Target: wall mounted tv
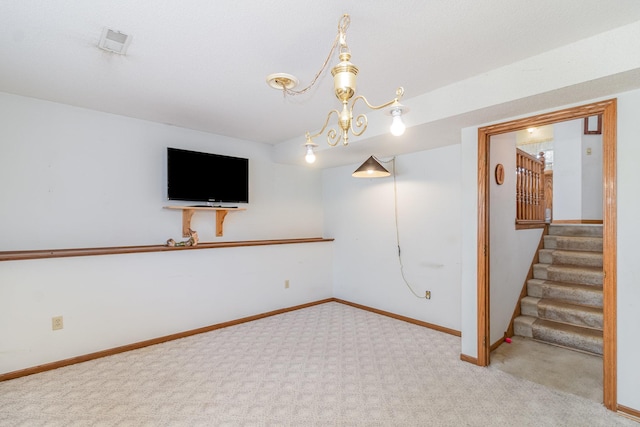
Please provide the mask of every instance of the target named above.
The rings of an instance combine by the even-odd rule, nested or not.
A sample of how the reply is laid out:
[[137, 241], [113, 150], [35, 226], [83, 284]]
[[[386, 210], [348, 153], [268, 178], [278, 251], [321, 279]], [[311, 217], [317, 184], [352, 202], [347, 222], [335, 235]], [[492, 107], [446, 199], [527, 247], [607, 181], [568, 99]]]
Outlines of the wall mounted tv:
[[200, 202], [215, 202], [248, 203], [249, 199], [249, 170], [248, 159], [228, 156], [191, 151], [167, 147], [167, 194], [169, 200], [176, 200]]

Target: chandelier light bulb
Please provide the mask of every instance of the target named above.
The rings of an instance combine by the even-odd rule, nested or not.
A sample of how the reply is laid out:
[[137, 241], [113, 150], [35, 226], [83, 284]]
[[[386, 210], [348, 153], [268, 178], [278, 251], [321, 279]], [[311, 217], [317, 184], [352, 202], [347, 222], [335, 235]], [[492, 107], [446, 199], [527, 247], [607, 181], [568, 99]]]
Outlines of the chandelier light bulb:
[[315, 162], [316, 158], [316, 157], [313, 150], [313, 146], [309, 145], [307, 145], [307, 149], [305, 159], [307, 163], [311, 164]]
[[392, 123], [390, 129], [391, 134], [395, 136], [400, 136], [404, 134], [406, 127], [402, 119], [402, 109], [396, 109], [391, 112], [393, 118]]

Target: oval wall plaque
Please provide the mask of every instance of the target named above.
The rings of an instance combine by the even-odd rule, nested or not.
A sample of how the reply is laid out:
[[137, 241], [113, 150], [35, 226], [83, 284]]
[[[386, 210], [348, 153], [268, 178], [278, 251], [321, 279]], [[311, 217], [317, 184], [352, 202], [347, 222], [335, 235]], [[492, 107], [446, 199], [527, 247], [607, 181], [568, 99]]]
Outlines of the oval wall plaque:
[[495, 171], [495, 175], [496, 183], [501, 186], [504, 182], [504, 168], [502, 164], [498, 164], [496, 167]]

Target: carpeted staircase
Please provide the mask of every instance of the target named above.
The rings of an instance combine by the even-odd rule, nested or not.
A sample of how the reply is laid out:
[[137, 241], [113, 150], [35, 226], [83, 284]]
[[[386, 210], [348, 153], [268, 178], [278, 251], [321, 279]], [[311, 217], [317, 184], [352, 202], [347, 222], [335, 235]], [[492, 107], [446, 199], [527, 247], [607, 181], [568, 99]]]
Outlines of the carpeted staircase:
[[541, 341], [599, 355], [603, 354], [602, 336], [603, 320], [602, 287], [603, 283], [602, 254], [602, 225], [550, 225], [548, 235], [544, 237], [544, 248], [539, 251], [539, 264], [534, 265], [534, 278], [527, 282], [527, 296], [521, 299], [521, 315], [514, 320], [514, 334]]

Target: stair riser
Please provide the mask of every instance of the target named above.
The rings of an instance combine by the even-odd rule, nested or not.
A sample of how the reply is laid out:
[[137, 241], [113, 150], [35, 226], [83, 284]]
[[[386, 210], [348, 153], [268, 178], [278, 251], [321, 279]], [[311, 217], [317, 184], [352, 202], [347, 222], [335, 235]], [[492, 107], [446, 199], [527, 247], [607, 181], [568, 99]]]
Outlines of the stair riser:
[[529, 338], [533, 338], [533, 332], [531, 324], [520, 322], [518, 318], [514, 321], [514, 334], [518, 336], [528, 337]]
[[538, 316], [537, 309], [537, 305], [528, 303], [526, 299], [522, 299], [520, 304], [521, 308], [521, 314], [527, 316], [536, 317]]
[[550, 284], [540, 280], [534, 279], [527, 282], [527, 294], [532, 297], [554, 299], [565, 302], [602, 308], [603, 302], [602, 289], [594, 285], [586, 288], [574, 288], [569, 285], [564, 286], [560, 285]]
[[603, 229], [602, 225], [550, 225], [549, 230], [549, 235], [575, 236], [596, 237], [603, 237]]
[[593, 237], [591, 238], [575, 238], [563, 236], [554, 236], [548, 235], [544, 237], [544, 249], [550, 249], [573, 250], [579, 251], [602, 252], [603, 248], [603, 243], [602, 238]]
[[576, 271], [576, 269], [572, 269], [550, 266], [546, 264], [536, 264], [534, 267], [534, 278], [537, 279], [547, 280], [577, 284], [593, 285], [602, 286], [603, 284], [603, 274], [599, 271]]
[[544, 249], [539, 251], [539, 259], [540, 263], [562, 265], [586, 266], [593, 267], [602, 267], [603, 265], [602, 253], [590, 252], [576, 252], [552, 250], [548, 249]]

